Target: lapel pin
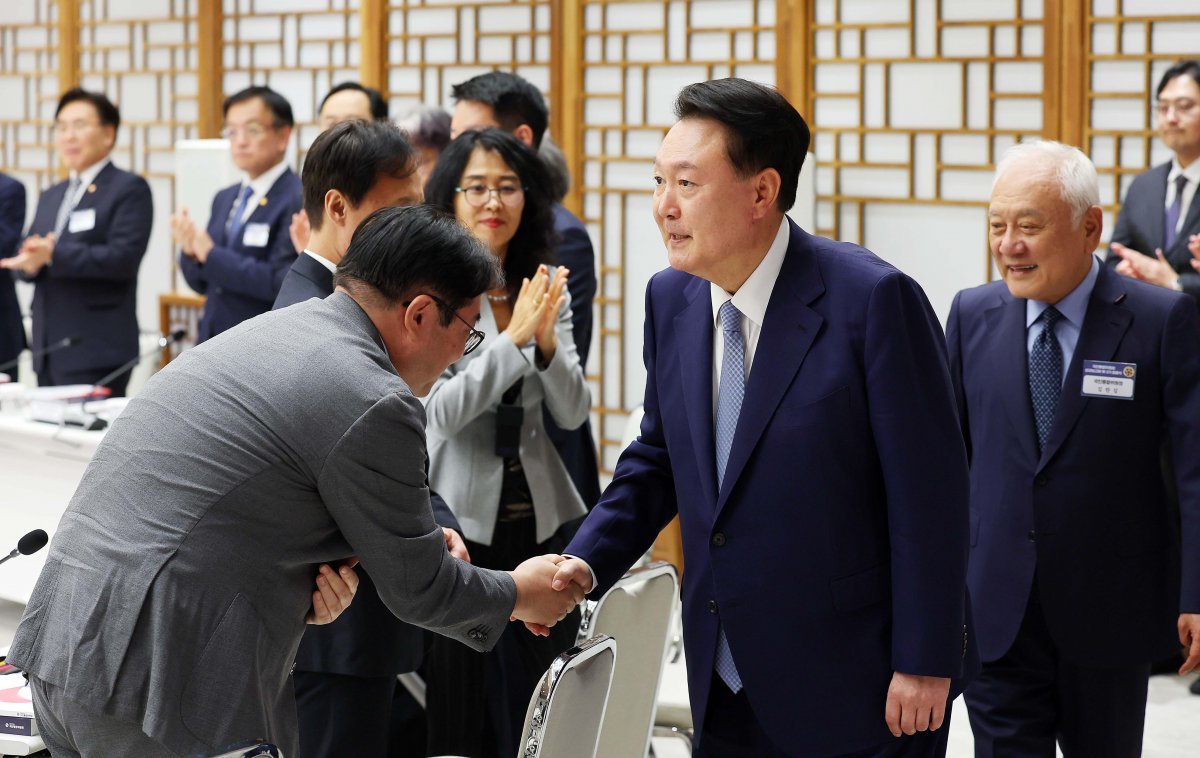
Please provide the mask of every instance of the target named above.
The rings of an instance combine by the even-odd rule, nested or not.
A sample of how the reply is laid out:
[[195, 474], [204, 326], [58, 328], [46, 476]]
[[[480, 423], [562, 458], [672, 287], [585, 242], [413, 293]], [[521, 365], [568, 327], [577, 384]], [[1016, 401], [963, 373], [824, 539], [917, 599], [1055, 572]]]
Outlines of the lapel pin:
[[95, 193], [97, 190], [96, 184], [92, 183], [87, 187], [87, 192], [90, 193]]
[[261, 206], [266, 206], [268, 203], [268, 198], [264, 196], [260, 199], [259, 204]]
[[1121, 293], [1114, 301], [1114, 305], [1118, 305], [1122, 303], [1126, 297], [1126, 293]]

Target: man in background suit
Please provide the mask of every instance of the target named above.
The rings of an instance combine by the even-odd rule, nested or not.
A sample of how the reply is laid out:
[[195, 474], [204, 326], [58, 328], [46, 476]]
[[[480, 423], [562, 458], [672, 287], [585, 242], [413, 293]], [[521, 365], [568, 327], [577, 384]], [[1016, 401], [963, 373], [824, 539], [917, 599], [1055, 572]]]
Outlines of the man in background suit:
[[[1192, 297], [1114, 274], [1094, 257], [1103, 224], [1096, 169], [1079, 150], [1047, 141], [1012, 147], [998, 166], [989, 209], [991, 251], [1003, 280], [958, 293], [947, 326], [951, 370], [971, 464], [971, 549], [968, 575], [983, 669], [965, 693], [978, 758], [1053, 756], [1056, 739], [1066, 758], [1131, 758], [1140, 756], [1150, 663], [1183, 645], [1191, 648], [1181, 673], [1200, 665], [1200, 447], [1200, 317]], [[1177, 489], [1182, 513], [1182, 565], [1177, 521], [1168, 505], [1168, 490]], [[1160, 460], [1164, 448], [1174, 474], [1166, 482]]]
[[[17, 254], [17, 248], [25, 222], [26, 198], [25, 188], [20, 182], [4, 174], [0, 174], [0, 259], [10, 258]], [[25, 331], [12, 277], [6, 274], [0, 274], [0, 364], [6, 364], [16, 360], [26, 345]], [[14, 367], [6, 370], [14, 380], [18, 371]]]
[[207, 230], [199, 227], [184, 208], [172, 218], [172, 236], [181, 249], [180, 268], [191, 288], [206, 297], [196, 342], [202, 342], [241, 322], [269, 310], [296, 255], [289, 236], [289, 224], [302, 202], [300, 180], [283, 161], [294, 122], [290, 104], [278, 93], [266, 86], [251, 86], [227, 98], [224, 103], [225, 127], [221, 135], [229, 140], [234, 163], [246, 174], [241, 182], [216, 193]]
[[641, 434], [621, 455], [611, 484], [565, 551], [556, 582], [578, 581], [596, 598], [614, 584], [678, 512], [684, 540], [683, 624], [698, 756], [944, 756], [953, 677], [962, 676], [966, 654], [967, 471], [940, 326], [919, 285], [863, 248], [809, 235], [788, 220], [810, 130], [795, 109], [773, 89], [741, 79], [723, 79], [686, 86], [675, 101], [678, 120], [666, 136], [656, 158], [654, 210], [672, 268], [653, 276], [646, 293], [645, 351], [647, 378]]
[[[355, 119], [383, 121], [387, 121], [389, 116], [389, 107], [387, 101], [378, 90], [350, 81], [346, 81], [333, 87], [322, 100], [318, 115], [318, 123], [323, 132], [344, 121]], [[308, 241], [311, 229], [306, 210], [302, 207], [292, 217], [289, 228], [289, 234], [297, 254], [302, 253], [308, 245]]]
[[[388, 610], [366, 571], [359, 569], [360, 584], [354, 604], [333, 624], [308, 628], [297, 652], [295, 678], [301, 757], [352, 755], [389, 755], [390, 722], [398, 674], [415, 671], [423, 660], [423, 631], [398, 619]], [[307, 247], [297, 258], [284, 281], [274, 306], [275, 310], [333, 293], [333, 275], [362, 220], [381, 207], [414, 205], [421, 201], [420, 180], [416, 173], [417, 155], [401, 131], [389, 121], [350, 120], [331, 127], [316, 139], [307, 154], [302, 177], [307, 215], [314, 222]], [[452, 556], [470, 560], [456, 520], [443, 499], [430, 492], [435, 521], [441, 527]], [[424, 735], [412, 735], [412, 743], [424, 747]]]
[[426, 481], [424, 414], [419, 399], [474, 338], [482, 293], [496, 284], [500, 271], [489, 253], [453, 218], [428, 207], [384, 208], [366, 220], [342, 262], [335, 295], [266, 315], [183, 354], [153, 378], [110, 428], [54, 536], [47, 561], [7, 657], [29, 675], [40, 731], [55, 755], [140, 756], [210, 754], [237, 740], [264, 738], [296, 756], [296, 714], [289, 674], [313, 596], [309, 590], [316, 565], [357, 555], [373, 575], [390, 612], [486, 651], [494, 644], [510, 616], [553, 625], [583, 597], [550, 589], [555, 565], [543, 555], [507, 572], [481, 570], [451, 556], [431, 514]]
[[[42, 192], [33, 222], [17, 256], [0, 260], [0, 267], [15, 269], [19, 277], [35, 284], [32, 306], [32, 333], [33, 367], [40, 385], [93, 384], [138, 355], [138, 333], [136, 305], [138, 267], [146, 251], [152, 225], [153, 205], [149, 184], [139, 176], [115, 167], [110, 158], [120, 124], [118, 109], [105, 95], [76, 88], [64, 93], [57, 106], [55, 120], [55, 144], [62, 162], [70, 169], [69, 179]], [[123, 395], [129, 379], [128, 371], [106, 382], [113, 395]], [[68, 338], [77, 338], [77, 345], [46, 354], [37, 352]]]
[[[548, 127], [548, 109], [540, 91], [524, 79], [512, 73], [493, 71], [475, 77], [452, 87], [452, 96], [456, 101], [451, 123], [451, 139], [466, 131], [499, 127], [511, 133], [535, 151], [539, 148]], [[587, 359], [591, 344], [593, 313], [592, 303], [596, 293], [595, 257], [590, 237], [582, 222], [559, 202], [554, 205], [555, 262], [570, 270], [567, 286], [571, 299], [573, 336], [580, 363], [586, 373]], [[590, 509], [596, 502], [600, 494], [596, 451], [589, 420], [575, 430], [563, 430], [557, 426], [547, 410], [544, 414], [544, 425], [586, 507]]]
[[1111, 252], [1107, 262], [1123, 274], [1164, 287], [1185, 292], [1200, 301], [1200, 274], [1192, 270], [1188, 241], [1200, 234], [1200, 202], [1195, 199], [1200, 180], [1200, 61], [1187, 59], [1166, 70], [1157, 89], [1156, 122], [1159, 138], [1174, 154], [1172, 161], [1154, 168], [1136, 177], [1129, 187], [1112, 233]]

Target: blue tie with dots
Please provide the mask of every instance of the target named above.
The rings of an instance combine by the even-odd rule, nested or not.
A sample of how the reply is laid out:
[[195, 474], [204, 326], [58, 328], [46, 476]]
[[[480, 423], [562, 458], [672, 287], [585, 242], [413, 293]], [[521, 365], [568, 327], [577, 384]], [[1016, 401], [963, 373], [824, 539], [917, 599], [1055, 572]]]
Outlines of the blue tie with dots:
[[[745, 390], [745, 347], [741, 327], [741, 314], [731, 301], [727, 301], [718, 309], [723, 333], [724, 346], [715, 417], [715, 458], [718, 487], [722, 484]], [[719, 625], [715, 664], [716, 671], [732, 692], [736, 693], [742, 689], [743, 684], [735, 666], [723, 625]]]
[[1052, 306], [1044, 310], [1040, 318], [1042, 329], [1035, 341], [1029, 356], [1029, 374], [1030, 394], [1033, 408], [1039, 448], [1039, 452], [1044, 450], [1051, 428], [1061, 390], [1063, 366], [1063, 352], [1054, 331], [1056, 325], [1064, 316]]
[[226, 243], [231, 246], [238, 243], [238, 234], [242, 229], [244, 225], [243, 219], [247, 205], [253, 193], [253, 188], [249, 185], [244, 185], [241, 190], [238, 201], [228, 222]]

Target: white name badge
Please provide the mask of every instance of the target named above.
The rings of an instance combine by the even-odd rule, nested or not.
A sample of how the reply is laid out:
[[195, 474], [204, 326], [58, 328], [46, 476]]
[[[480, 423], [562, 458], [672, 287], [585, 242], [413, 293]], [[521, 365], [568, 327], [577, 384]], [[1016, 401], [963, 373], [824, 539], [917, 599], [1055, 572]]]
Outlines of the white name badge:
[[269, 241], [270, 231], [270, 225], [265, 223], [248, 223], [245, 227], [242, 240], [243, 245], [249, 247], [263, 247], [267, 245]]
[[1132, 400], [1134, 396], [1137, 369], [1136, 364], [1083, 360], [1082, 396]]
[[94, 229], [96, 220], [95, 208], [86, 208], [88, 209], [75, 210], [70, 213], [68, 224], [68, 231], [72, 233], [76, 233]]

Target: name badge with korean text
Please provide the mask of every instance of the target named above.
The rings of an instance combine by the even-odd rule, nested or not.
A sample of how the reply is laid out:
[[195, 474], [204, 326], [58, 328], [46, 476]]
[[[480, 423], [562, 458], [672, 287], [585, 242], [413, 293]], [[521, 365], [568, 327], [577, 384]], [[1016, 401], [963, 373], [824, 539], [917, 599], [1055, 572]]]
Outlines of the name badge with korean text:
[[1083, 360], [1083, 365], [1082, 396], [1131, 400], [1134, 396], [1135, 384], [1137, 369], [1135, 364], [1088, 360]]
[[270, 231], [270, 225], [265, 223], [248, 223], [245, 227], [242, 240], [243, 245], [250, 247], [263, 247], [267, 245], [269, 241]]
[[77, 233], [94, 229], [96, 221], [96, 215], [94, 207], [85, 209], [75, 210], [70, 213], [68, 224], [68, 231], [71, 233]]

